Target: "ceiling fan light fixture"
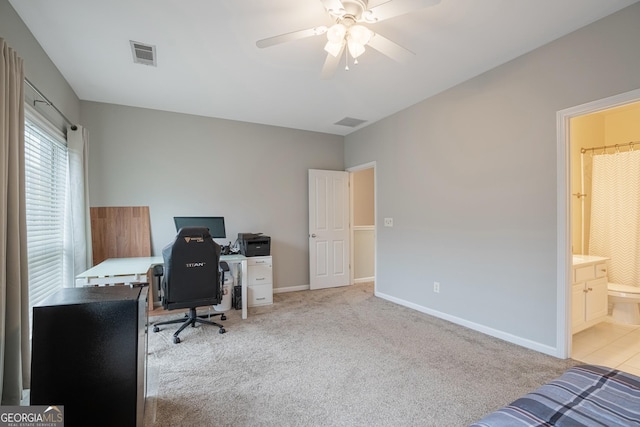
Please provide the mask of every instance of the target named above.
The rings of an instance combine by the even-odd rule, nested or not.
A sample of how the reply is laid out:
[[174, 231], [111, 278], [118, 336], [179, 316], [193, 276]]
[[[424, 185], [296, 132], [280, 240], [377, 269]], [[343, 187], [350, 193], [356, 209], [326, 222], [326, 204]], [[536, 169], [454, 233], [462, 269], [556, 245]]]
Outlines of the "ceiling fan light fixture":
[[344, 40], [340, 40], [342, 41], [336, 43], [329, 41], [325, 44], [324, 50], [333, 56], [336, 57], [340, 54], [344, 45]]
[[349, 28], [347, 37], [347, 41], [349, 52], [354, 59], [358, 58], [361, 55], [365, 52], [365, 46], [370, 40], [373, 34], [369, 29], [361, 25], [354, 25]]
[[369, 42], [372, 36], [372, 31], [365, 27], [361, 25], [354, 25], [349, 28], [349, 39], [355, 41], [355, 42], [364, 46]]
[[355, 59], [362, 55], [365, 51], [365, 46], [351, 39], [347, 42], [347, 44], [350, 55]]
[[339, 23], [330, 27], [327, 31], [327, 38], [330, 43], [340, 43], [344, 40], [347, 30], [345, 25]]

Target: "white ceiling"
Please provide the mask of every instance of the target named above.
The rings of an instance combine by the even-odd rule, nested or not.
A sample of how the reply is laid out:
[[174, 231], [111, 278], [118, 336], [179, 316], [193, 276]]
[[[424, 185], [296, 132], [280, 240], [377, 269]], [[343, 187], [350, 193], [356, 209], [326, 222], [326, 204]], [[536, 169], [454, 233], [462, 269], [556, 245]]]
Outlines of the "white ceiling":
[[[361, 127], [381, 119], [631, 4], [639, 0], [441, 0], [439, 4], [370, 25], [371, 29], [414, 52], [415, 56], [406, 63], [398, 63], [370, 48], [348, 72], [341, 65], [332, 80], [321, 80], [320, 75], [326, 55], [324, 51], [325, 36], [317, 36], [262, 49], [256, 47], [257, 40], [285, 33], [333, 23], [319, 0], [9, 0], [12, 5], [81, 100], [118, 104], [345, 135], [355, 129], [333, 124], [346, 117], [368, 120]], [[157, 68], [133, 63], [129, 40], [155, 45], [157, 50]], [[386, 0], [370, 0], [370, 8]]]

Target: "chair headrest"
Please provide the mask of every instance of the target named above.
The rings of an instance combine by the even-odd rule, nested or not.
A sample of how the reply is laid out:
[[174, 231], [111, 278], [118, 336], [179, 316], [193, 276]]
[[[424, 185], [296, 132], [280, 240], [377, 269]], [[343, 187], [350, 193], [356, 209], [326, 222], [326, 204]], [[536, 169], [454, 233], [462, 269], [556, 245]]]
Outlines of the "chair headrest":
[[177, 238], [189, 237], [211, 238], [210, 233], [208, 228], [204, 227], [182, 227], [178, 232]]

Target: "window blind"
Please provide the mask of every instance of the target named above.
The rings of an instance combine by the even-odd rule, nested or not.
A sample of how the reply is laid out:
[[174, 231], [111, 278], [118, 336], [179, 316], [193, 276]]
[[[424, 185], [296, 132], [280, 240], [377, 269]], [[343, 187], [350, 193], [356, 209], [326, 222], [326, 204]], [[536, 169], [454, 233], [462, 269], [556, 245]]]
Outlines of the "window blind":
[[63, 139], [34, 120], [27, 118], [25, 122], [25, 185], [29, 286], [29, 303], [30, 309], [62, 287], [64, 278], [64, 237], [67, 167], [67, 149]]

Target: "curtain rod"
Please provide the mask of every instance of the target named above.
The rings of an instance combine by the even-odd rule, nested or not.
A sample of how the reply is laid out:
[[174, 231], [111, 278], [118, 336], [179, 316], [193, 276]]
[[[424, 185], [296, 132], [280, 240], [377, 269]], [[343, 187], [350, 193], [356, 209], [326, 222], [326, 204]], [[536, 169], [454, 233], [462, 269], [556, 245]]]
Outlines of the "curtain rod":
[[618, 144], [605, 146], [595, 147], [585, 148], [581, 148], [581, 153], [585, 153], [590, 150], [593, 152], [593, 151], [602, 149], [605, 150], [609, 148], [618, 148], [628, 146], [633, 149], [634, 144], [640, 144], [640, 142], [638, 141], [633, 141], [631, 142], [622, 144]]
[[54, 109], [64, 120], [70, 126], [72, 130], [77, 130], [77, 126], [70, 121], [47, 97], [36, 87], [25, 77], [24, 82], [35, 91], [37, 95], [43, 99], [42, 101], [38, 100], [34, 100], [34, 107], [36, 102], [43, 102]]

